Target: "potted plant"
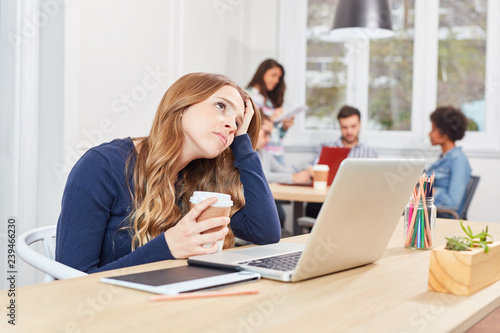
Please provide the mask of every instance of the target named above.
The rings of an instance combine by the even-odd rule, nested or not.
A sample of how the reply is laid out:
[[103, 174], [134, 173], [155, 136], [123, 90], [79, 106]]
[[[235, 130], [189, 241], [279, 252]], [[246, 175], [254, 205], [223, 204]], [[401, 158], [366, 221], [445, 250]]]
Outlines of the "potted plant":
[[446, 247], [436, 248], [431, 251], [428, 285], [428, 290], [466, 296], [470, 295], [500, 279], [500, 242], [494, 242], [488, 231], [487, 227], [478, 234], [474, 234], [470, 226], [464, 227], [462, 220], [460, 225], [466, 236], [457, 236], [446, 238], [447, 242]]

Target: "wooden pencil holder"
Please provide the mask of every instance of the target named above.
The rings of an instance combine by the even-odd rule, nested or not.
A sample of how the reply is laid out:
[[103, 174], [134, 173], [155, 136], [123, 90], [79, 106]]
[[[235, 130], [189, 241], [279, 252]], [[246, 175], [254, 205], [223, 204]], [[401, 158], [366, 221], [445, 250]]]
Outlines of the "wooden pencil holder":
[[428, 290], [433, 291], [458, 295], [468, 296], [499, 280], [500, 280], [500, 242], [493, 242], [489, 247], [489, 252], [485, 253], [483, 248], [479, 247], [470, 249], [467, 251], [456, 251], [448, 250], [443, 247], [432, 249], [431, 254], [428, 282]]

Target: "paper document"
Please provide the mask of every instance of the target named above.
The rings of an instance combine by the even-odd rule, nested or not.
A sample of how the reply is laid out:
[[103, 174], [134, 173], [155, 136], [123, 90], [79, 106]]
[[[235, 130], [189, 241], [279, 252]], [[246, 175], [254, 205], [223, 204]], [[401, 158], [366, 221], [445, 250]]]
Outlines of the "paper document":
[[293, 117], [294, 116], [302, 112], [304, 112], [308, 110], [308, 107], [306, 106], [300, 106], [298, 107], [276, 119], [275, 122], [276, 123], [282, 122], [284, 119]]

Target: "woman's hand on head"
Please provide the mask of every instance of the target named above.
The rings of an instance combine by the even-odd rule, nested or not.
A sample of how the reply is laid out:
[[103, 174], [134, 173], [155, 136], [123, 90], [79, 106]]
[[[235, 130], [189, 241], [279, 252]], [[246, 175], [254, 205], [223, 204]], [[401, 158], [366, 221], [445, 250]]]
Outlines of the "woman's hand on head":
[[[181, 259], [196, 255], [215, 253], [217, 250], [217, 240], [223, 239], [229, 230], [227, 227], [230, 221], [230, 217], [219, 217], [211, 218], [198, 222], [196, 221], [203, 211], [215, 203], [217, 199], [213, 197], [205, 200], [195, 206], [173, 227], [165, 231], [165, 238], [171, 253], [177, 259]], [[209, 229], [222, 227], [221, 230], [204, 234], [201, 234]], [[210, 247], [203, 247], [202, 244], [215, 243]]]
[[243, 134], [247, 133], [249, 126], [255, 111], [254, 112], [253, 105], [250, 99], [246, 99], [244, 102], [245, 104], [245, 108], [243, 117], [243, 121], [242, 123], [236, 131], [235, 133], [235, 137]]

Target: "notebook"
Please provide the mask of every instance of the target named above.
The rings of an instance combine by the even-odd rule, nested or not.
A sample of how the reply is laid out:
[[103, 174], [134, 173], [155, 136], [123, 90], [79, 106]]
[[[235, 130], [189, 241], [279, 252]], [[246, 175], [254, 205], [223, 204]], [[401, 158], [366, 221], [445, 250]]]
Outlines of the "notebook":
[[[381, 258], [400, 218], [410, 195], [424, 169], [424, 160], [382, 159], [345, 159], [341, 164], [312, 230], [305, 245], [285, 242], [230, 251], [224, 251], [220, 253], [190, 257], [187, 262], [191, 265], [197, 265], [217, 267], [237, 267], [242, 270], [260, 273], [263, 278], [295, 282], [312, 278], [372, 263]], [[285, 268], [279, 269], [271, 269], [265, 267], [269, 258], [284, 255], [289, 257], [280, 259], [283, 263], [294, 257], [298, 258], [296, 266], [284, 263]]]
[[186, 292], [217, 288], [230, 285], [259, 280], [261, 274], [244, 271], [239, 271], [239, 268], [227, 269], [218, 269], [205, 267], [187, 266], [175, 267], [151, 271], [118, 276], [101, 278], [102, 282], [111, 284], [140, 290], [160, 294], [166, 294], [173, 295]]
[[331, 185], [339, 167], [341, 163], [349, 154], [350, 148], [338, 147], [333, 147], [323, 146], [320, 155], [319, 159], [318, 164], [325, 164], [329, 166], [329, 174], [327, 182], [327, 185]]

